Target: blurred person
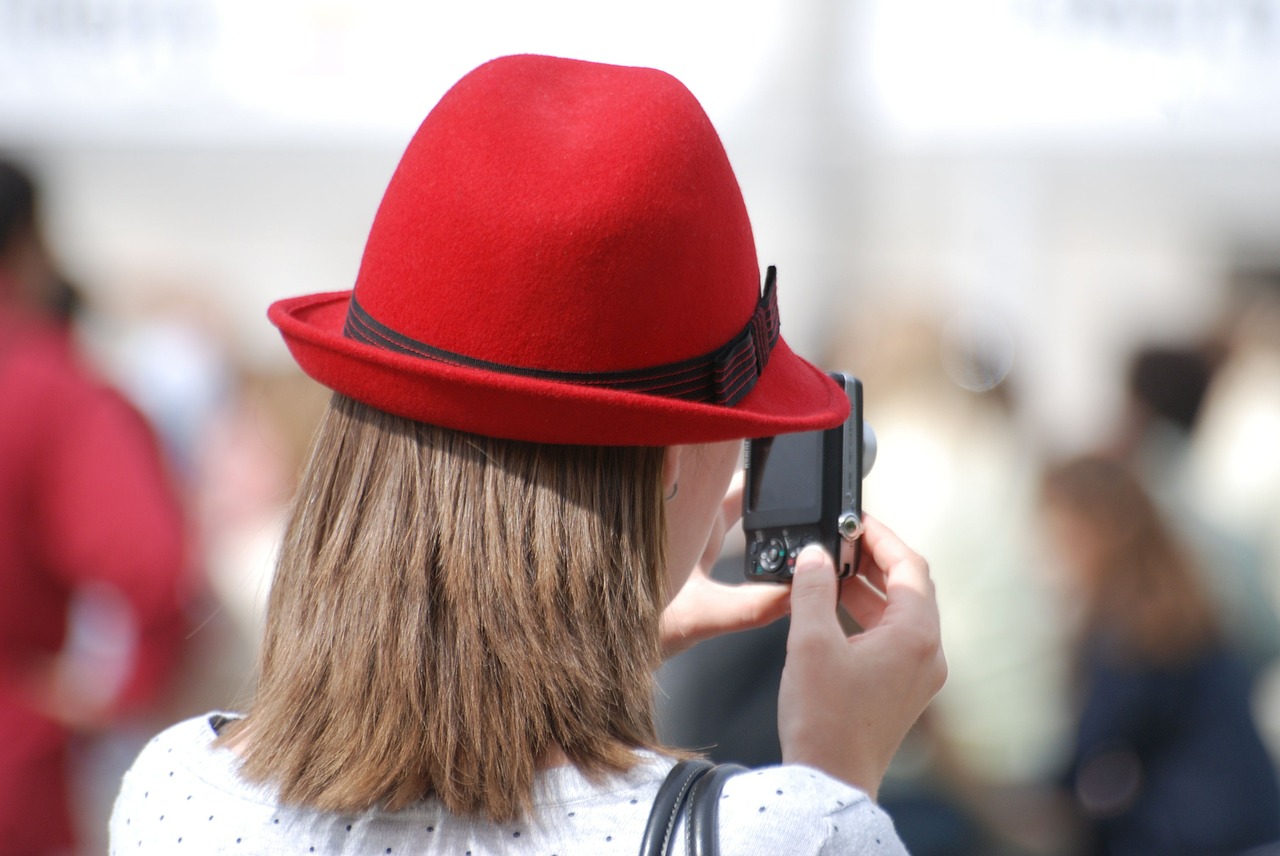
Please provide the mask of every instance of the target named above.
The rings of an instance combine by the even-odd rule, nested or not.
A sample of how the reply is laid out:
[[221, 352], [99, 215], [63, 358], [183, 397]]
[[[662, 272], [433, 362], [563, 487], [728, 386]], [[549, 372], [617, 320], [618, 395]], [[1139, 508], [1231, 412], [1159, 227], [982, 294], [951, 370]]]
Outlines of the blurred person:
[[1207, 390], [1203, 416], [1194, 437], [1187, 483], [1217, 527], [1258, 548], [1270, 597], [1265, 599], [1273, 609], [1280, 601], [1280, 451], [1275, 438], [1280, 435], [1280, 270], [1272, 268], [1236, 275], [1224, 338], [1227, 346], [1224, 360]]
[[1094, 853], [1115, 856], [1234, 854], [1265, 845], [1280, 846], [1280, 793], [1273, 764], [1254, 725], [1248, 671], [1224, 643], [1219, 620], [1188, 552], [1176, 541], [1146, 491], [1122, 465], [1104, 458], [1082, 457], [1057, 465], [1047, 472], [1042, 485], [1047, 528], [1065, 574], [1064, 587], [1076, 610], [1075, 675], [1080, 697], [1070, 781], [1076, 805], [1093, 830]]
[[[316, 436], [291, 511], [271, 591], [256, 696], [244, 714], [211, 714], [176, 725], [148, 745], [124, 779], [111, 824], [116, 853], [636, 853], [655, 795], [681, 754], [658, 743], [652, 717], [653, 673], [662, 659], [701, 640], [792, 615], [777, 721], [785, 764], [730, 778], [719, 805], [723, 853], [904, 853], [897, 834], [873, 799], [896, 747], [946, 675], [928, 566], [884, 526], [869, 519], [859, 579], [838, 588], [832, 560], [817, 548], [801, 553], [793, 586], [724, 586], [707, 574], [742, 503], [731, 483], [745, 437], [834, 427], [848, 417], [848, 400], [826, 375], [795, 355], [779, 336], [774, 271], [762, 282], [746, 208], [720, 140], [691, 92], [663, 72], [536, 56], [495, 59], [464, 76], [433, 109], [412, 139], [382, 199], [353, 291], [278, 300], [268, 311], [302, 368], [334, 393]], [[839, 601], [869, 629], [850, 640], [836, 618]]]
[[[1205, 574], [1201, 584], [1223, 617], [1221, 625], [1226, 641], [1243, 656], [1251, 672], [1266, 668], [1280, 652], [1280, 631], [1266, 568], [1265, 545], [1259, 533], [1242, 524], [1250, 515], [1235, 513], [1236, 505], [1202, 482], [1198, 468], [1198, 450], [1220, 421], [1209, 391], [1228, 385], [1239, 361], [1229, 335], [1220, 331], [1201, 339], [1180, 343], [1142, 346], [1133, 353], [1128, 366], [1128, 389], [1124, 413], [1111, 452], [1130, 467], [1166, 518], [1177, 520], [1184, 544], [1196, 552], [1196, 571]], [[1255, 454], [1248, 466], [1265, 471], [1269, 465], [1266, 454]], [[1220, 326], [1229, 330], [1229, 317]]]
[[[1280, 435], [1280, 270], [1273, 266], [1241, 270], [1230, 278], [1229, 302], [1224, 329], [1225, 356], [1210, 385], [1190, 450], [1187, 489], [1212, 525], [1257, 555], [1261, 592], [1251, 591], [1253, 611], [1269, 613], [1273, 621], [1280, 604], [1280, 451], [1275, 438]], [[1280, 754], [1280, 661], [1272, 650], [1272, 658], [1259, 677], [1259, 721], [1273, 753]]]
[[184, 627], [182, 596], [186, 560], [183, 509], [170, 483], [154, 437], [138, 413], [80, 362], [66, 329], [66, 318], [52, 311], [46, 295], [64, 293], [39, 228], [35, 183], [20, 167], [0, 161], [0, 399], [4, 404], [0, 425], [0, 734], [0, 854], [71, 853], [75, 838], [68, 763], [71, 738], [77, 733], [100, 728], [114, 715], [152, 699], [181, 649]]

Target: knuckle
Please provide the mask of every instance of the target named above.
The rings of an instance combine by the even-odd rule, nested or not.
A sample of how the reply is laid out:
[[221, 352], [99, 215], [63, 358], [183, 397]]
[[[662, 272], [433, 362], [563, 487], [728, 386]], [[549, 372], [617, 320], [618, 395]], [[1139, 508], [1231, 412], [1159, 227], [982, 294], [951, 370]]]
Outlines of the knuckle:
[[912, 552], [908, 557], [908, 561], [913, 565], [918, 573], [932, 584], [932, 580], [931, 569], [928, 561], [922, 556]]
[[945, 683], [949, 674], [949, 667], [943, 652], [940, 647], [935, 657], [930, 665], [928, 672], [929, 685], [933, 694], [941, 690]]
[[915, 662], [923, 666], [939, 659], [942, 653], [940, 634], [935, 627], [917, 627], [903, 633], [901, 644], [903, 652]]

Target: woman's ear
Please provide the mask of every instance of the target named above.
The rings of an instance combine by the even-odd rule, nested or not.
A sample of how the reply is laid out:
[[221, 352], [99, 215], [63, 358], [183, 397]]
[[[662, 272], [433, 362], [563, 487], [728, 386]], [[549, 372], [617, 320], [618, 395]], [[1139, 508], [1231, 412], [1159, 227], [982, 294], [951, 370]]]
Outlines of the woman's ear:
[[672, 445], [665, 448], [663, 468], [663, 480], [662, 484], [664, 497], [672, 497], [679, 480], [681, 459], [687, 447], [680, 445]]

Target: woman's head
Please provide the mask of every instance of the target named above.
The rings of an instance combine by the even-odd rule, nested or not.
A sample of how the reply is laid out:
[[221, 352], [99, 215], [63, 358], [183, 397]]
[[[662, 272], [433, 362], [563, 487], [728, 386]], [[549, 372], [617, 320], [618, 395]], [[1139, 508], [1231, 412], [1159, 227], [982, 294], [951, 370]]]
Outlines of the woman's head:
[[0, 302], [39, 303], [53, 286], [55, 277], [53, 266], [39, 228], [38, 194], [35, 182], [27, 172], [15, 164], [0, 159]]
[[762, 289], [746, 208], [722, 145], [697, 101], [678, 81], [659, 71], [522, 55], [495, 60], [466, 75], [425, 119], [399, 165], [376, 216], [354, 291], [280, 300], [269, 311], [303, 370], [338, 393], [299, 488], [271, 598], [259, 693], [246, 725], [245, 771], [254, 779], [280, 782], [285, 800], [344, 811], [379, 801], [395, 807], [434, 792], [453, 810], [507, 818], [528, 802], [534, 767], [558, 751], [587, 771], [623, 768], [654, 739], [649, 699], [661, 608], [700, 555], [745, 437], [833, 427], [847, 417], [849, 400], [827, 376], [791, 352], [781, 338], [772, 268]]
[[1201, 650], [1215, 635], [1213, 609], [1203, 593], [1198, 572], [1185, 549], [1174, 539], [1154, 502], [1135, 477], [1116, 461], [1082, 456], [1050, 468], [1043, 480], [1044, 508], [1054, 544], [1083, 601], [1087, 631], [1099, 633], [1134, 656], [1151, 661], [1178, 660]]

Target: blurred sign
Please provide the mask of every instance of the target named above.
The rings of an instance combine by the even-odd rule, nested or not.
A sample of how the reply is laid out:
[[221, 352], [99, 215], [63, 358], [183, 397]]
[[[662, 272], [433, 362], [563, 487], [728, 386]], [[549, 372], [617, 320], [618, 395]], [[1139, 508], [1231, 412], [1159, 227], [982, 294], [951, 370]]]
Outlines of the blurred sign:
[[0, 0], [0, 139], [69, 140], [86, 137], [129, 144], [168, 141], [200, 143], [357, 140], [401, 142], [450, 84], [469, 68], [504, 53], [535, 52], [657, 67], [672, 71], [700, 95], [712, 117], [750, 92], [771, 34], [778, 32], [783, 0], [752, 0], [692, 7], [683, 0], [606, 4], [585, 0], [493, 0], [460, 4], [413, 0]]
[[[285, 0], [0, 0], [0, 135], [73, 139], [81, 135], [132, 142], [179, 139], [216, 141], [245, 136], [255, 138], [316, 129], [350, 133], [377, 132], [391, 126], [401, 137], [408, 118], [386, 110], [386, 100], [399, 91], [359, 89], [387, 66], [372, 46], [361, 41], [364, 19], [355, 3]], [[397, 46], [387, 41], [382, 56]]]

